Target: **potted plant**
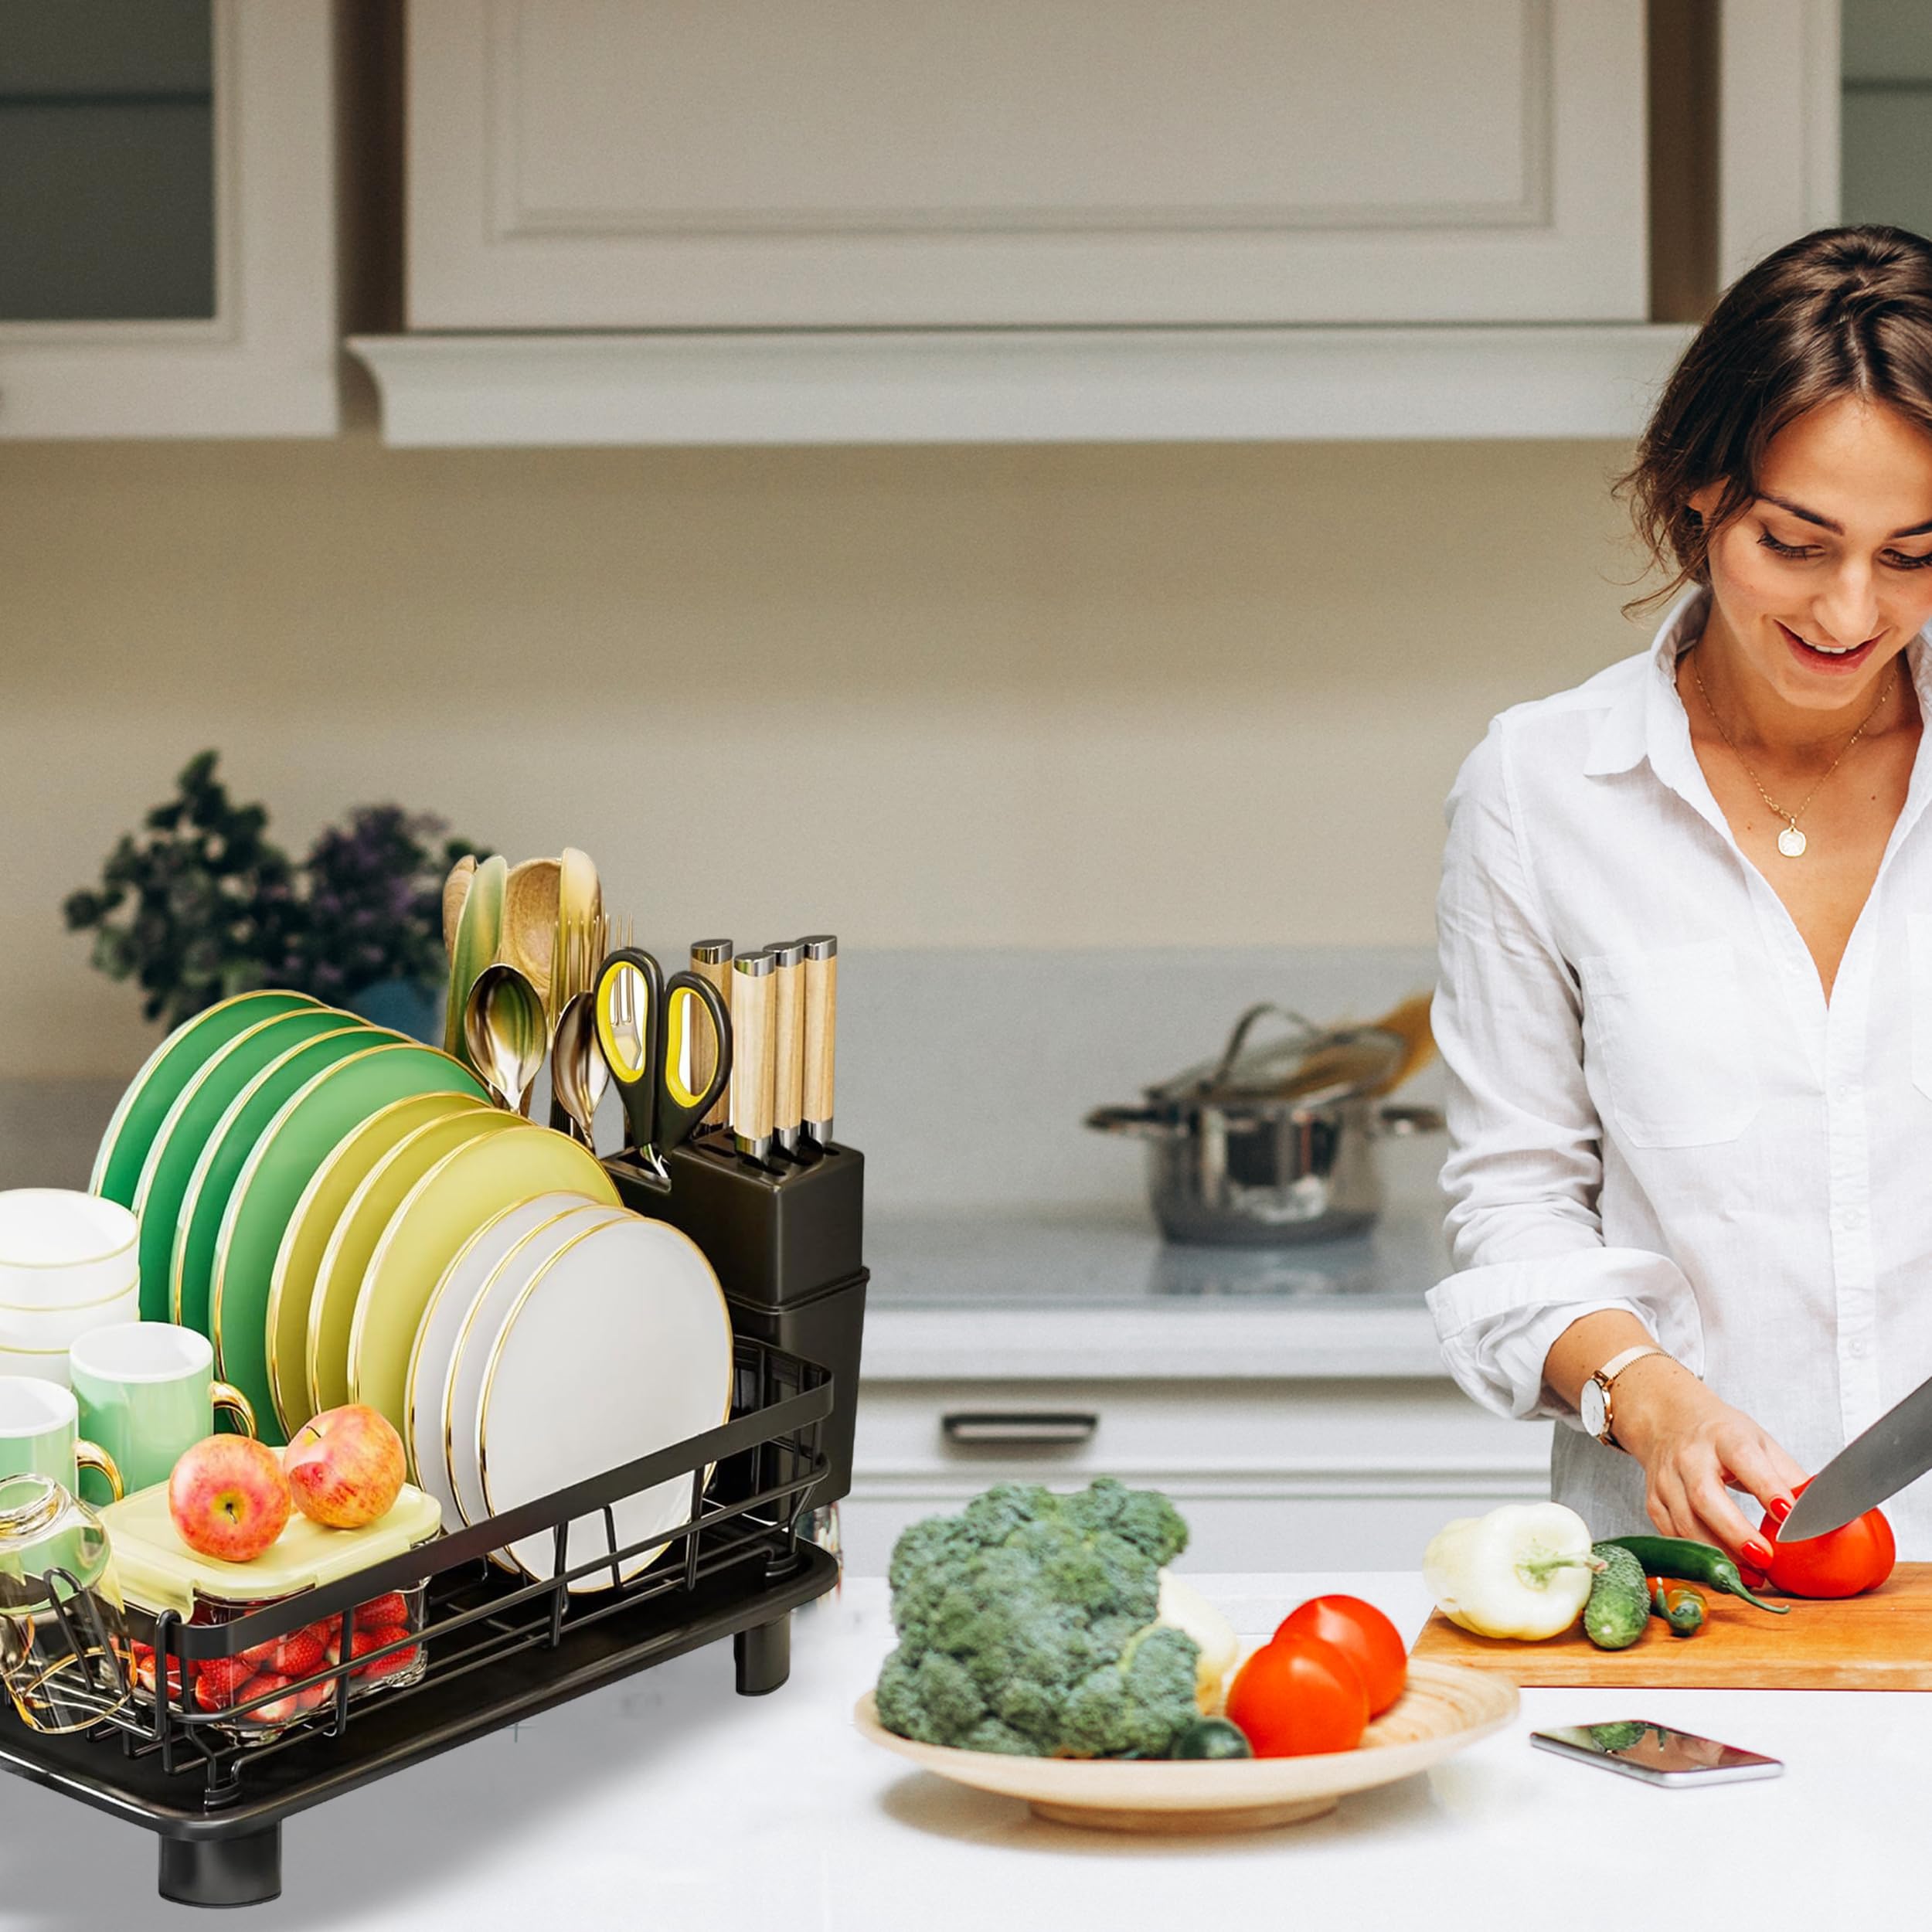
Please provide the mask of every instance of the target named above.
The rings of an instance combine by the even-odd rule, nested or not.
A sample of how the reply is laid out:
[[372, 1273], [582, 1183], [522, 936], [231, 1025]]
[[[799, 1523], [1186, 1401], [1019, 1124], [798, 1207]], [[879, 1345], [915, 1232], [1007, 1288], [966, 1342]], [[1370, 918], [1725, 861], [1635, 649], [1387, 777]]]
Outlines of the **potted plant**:
[[440, 886], [448, 868], [473, 845], [445, 838], [443, 821], [390, 804], [356, 808], [345, 824], [324, 829], [299, 866], [267, 837], [267, 811], [260, 804], [236, 804], [216, 775], [217, 753], [202, 752], [180, 774], [177, 796], [148, 814], [141, 832], [123, 835], [106, 860], [99, 886], [71, 894], [63, 908], [70, 929], [94, 931], [93, 963], [114, 978], [134, 978], [144, 990], [144, 1015], [173, 1027], [208, 1005], [255, 986], [285, 985], [420, 1038], [439, 1038], [440, 986], [445, 971], [440, 925]]

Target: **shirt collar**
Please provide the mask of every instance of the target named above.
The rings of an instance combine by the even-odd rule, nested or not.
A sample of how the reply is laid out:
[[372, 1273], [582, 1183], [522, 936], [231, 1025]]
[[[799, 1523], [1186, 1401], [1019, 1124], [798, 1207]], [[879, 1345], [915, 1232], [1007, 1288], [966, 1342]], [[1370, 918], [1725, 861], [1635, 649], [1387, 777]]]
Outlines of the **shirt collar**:
[[[1709, 596], [1708, 587], [1697, 585], [1687, 590], [1666, 614], [1642, 662], [1640, 675], [1622, 689], [1601, 718], [1592, 739], [1583, 770], [1590, 777], [1626, 773], [1647, 757], [1658, 776], [1681, 791], [1689, 775], [1685, 761], [1694, 766], [1688, 720], [1675, 682], [1676, 666], [1683, 651], [1702, 635]], [[1923, 631], [1906, 647], [1906, 667], [1920, 699], [1922, 715], [1932, 720], [1932, 648]]]

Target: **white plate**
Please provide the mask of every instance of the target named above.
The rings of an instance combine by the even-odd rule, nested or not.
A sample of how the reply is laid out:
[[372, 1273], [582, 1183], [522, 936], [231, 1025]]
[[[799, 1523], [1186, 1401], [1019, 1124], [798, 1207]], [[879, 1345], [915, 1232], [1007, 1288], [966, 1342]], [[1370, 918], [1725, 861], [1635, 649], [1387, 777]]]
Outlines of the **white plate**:
[[489, 1513], [476, 1463], [476, 1424], [494, 1340], [536, 1270], [576, 1235], [621, 1218], [625, 1211], [595, 1203], [591, 1208], [570, 1208], [521, 1237], [501, 1259], [468, 1304], [445, 1380], [441, 1410], [443, 1465], [447, 1476], [449, 1495], [464, 1523], [478, 1522]]
[[[732, 1328], [716, 1274], [689, 1238], [662, 1223], [629, 1215], [573, 1237], [532, 1277], [491, 1343], [476, 1430], [478, 1478], [492, 1515], [719, 1426], [729, 1417], [733, 1378]], [[690, 1515], [694, 1483], [687, 1474], [620, 1501], [613, 1509], [619, 1546], [671, 1529]], [[554, 1573], [554, 1539], [547, 1532], [512, 1545], [507, 1553], [528, 1577], [542, 1580]], [[602, 1512], [572, 1522], [566, 1560], [572, 1567], [609, 1546]], [[664, 1554], [664, 1544], [626, 1560], [621, 1573], [626, 1581]], [[570, 1585], [574, 1593], [609, 1587], [609, 1572], [593, 1572]]]
[[444, 1417], [450, 1374], [471, 1309], [499, 1266], [525, 1238], [576, 1209], [597, 1205], [580, 1194], [550, 1192], [508, 1206], [475, 1230], [443, 1271], [433, 1289], [413, 1345], [406, 1379], [404, 1439], [410, 1460], [410, 1478], [435, 1497], [442, 1508], [447, 1530], [460, 1527], [462, 1519], [451, 1484], [444, 1444]]

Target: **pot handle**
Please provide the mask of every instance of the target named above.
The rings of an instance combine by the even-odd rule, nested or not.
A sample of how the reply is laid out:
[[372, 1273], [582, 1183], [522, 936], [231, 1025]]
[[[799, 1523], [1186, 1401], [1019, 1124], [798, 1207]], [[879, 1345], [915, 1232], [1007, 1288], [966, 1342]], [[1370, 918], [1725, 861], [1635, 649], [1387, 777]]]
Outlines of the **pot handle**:
[[1417, 1134], [1440, 1132], [1446, 1129], [1446, 1117], [1441, 1109], [1424, 1106], [1391, 1105], [1378, 1108], [1375, 1117], [1379, 1133], [1393, 1138], [1403, 1138]]
[[1227, 1077], [1244, 1049], [1248, 1036], [1257, 1021], [1267, 1015], [1274, 1015], [1288, 1022], [1294, 1036], [1311, 1041], [1318, 1036], [1318, 1029], [1301, 1015], [1270, 1001], [1253, 1004], [1239, 1016], [1209, 1083], [1217, 1087]]
[[1175, 1131], [1175, 1122], [1166, 1115], [1152, 1108], [1114, 1106], [1095, 1108], [1085, 1117], [1084, 1126], [1094, 1131], [1151, 1140], [1167, 1138]]

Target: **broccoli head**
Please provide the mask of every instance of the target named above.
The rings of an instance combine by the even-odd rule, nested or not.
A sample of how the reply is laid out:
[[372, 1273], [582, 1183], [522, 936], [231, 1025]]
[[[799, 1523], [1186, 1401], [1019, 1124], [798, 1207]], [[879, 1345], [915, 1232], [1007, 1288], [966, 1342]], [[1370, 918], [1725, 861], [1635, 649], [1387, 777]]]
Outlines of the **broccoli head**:
[[1196, 1644], [1182, 1631], [1157, 1624], [1160, 1570], [1185, 1546], [1186, 1526], [1167, 1498], [1102, 1478], [1083, 1492], [1063, 1495], [1036, 1485], [1000, 1485], [972, 1500], [957, 1516], [927, 1518], [909, 1527], [896, 1544], [889, 1573], [898, 1645], [883, 1668], [876, 1695], [879, 1719], [887, 1729], [917, 1741], [1024, 1755], [1162, 1755], [1176, 1732], [1196, 1716]]

